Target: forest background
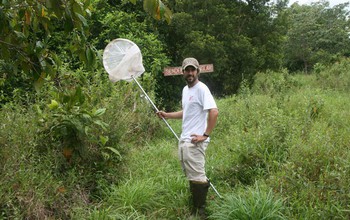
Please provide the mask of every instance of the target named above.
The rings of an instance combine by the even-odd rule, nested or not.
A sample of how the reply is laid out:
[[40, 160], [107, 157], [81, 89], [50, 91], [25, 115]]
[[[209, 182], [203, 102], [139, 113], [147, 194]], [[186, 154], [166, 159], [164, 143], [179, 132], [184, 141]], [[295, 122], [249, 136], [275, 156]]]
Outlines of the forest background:
[[[288, 7], [288, 1], [234, 1], [200, 0], [162, 1], [149, 0], [139, 1], [93, 0], [89, 1], [69, 0], [17, 1], [3, 0], [0, 4], [0, 97], [1, 111], [0, 154], [1, 160], [0, 217], [4, 219], [72, 219], [76, 218], [111, 219], [186, 219], [188, 214], [186, 183], [177, 164], [172, 137], [153, 115], [152, 110], [133, 83], [121, 82], [112, 85], [102, 65], [102, 53], [105, 46], [114, 38], [126, 38], [135, 42], [141, 49], [146, 72], [138, 79], [160, 109], [175, 110], [180, 108], [181, 90], [184, 84], [181, 76], [165, 77], [162, 73], [165, 66], [180, 66], [182, 59], [189, 56], [195, 57], [202, 63], [214, 63], [214, 73], [201, 74], [201, 80], [207, 84], [218, 101], [221, 116], [215, 134], [219, 140], [212, 145], [219, 146], [210, 152], [209, 174], [226, 199], [218, 201], [214, 194], [209, 204], [209, 211], [212, 219], [262, 219], [268, 215], [272, 219], [349, 219], [349, 124], [348, 105], [350, 40], [349, 35], [349, 3], [329, 7], [327, 0], [307, 5], [292, 4]], [[178, 132], [181, 126], [174, 121], [173, 125]]]

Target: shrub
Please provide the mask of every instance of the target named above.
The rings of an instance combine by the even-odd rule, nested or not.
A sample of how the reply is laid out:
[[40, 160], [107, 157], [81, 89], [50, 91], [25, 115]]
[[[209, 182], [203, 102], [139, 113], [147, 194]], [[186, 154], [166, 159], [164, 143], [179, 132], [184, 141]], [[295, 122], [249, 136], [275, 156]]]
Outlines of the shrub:
[[330, 89], [340, 91], [344, 91], [348, 92], [350, 88], [350, 59], [348, 58], [343, 58], [343, 59], [333, 65], [327, 66], [318, 65], [315, 71], [317, 78], [317, 80], [321, 88], [326, 89]]
[[279, 72], [269, 71], [267, 71], [263, 73], [261, 72], [257, 73], [254, 77], [254, 83], [252, 87], [252, 92], [255, 94], [265, 94], [269, 95], [273, 97], [284, 95], [289, 90], [298, 86], [297, 81], [294, 80], [292, 76], [288, 73], [288, 70], [284, 69]]

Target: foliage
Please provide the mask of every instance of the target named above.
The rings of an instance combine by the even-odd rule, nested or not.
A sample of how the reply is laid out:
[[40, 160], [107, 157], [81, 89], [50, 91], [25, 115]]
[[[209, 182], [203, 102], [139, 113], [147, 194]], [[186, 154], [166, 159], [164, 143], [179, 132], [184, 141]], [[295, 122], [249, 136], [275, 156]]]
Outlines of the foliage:
[[[91, 70], [96, 68], [99, 54], [91, 40], [91, 31], [95, 30], [90, 26], [94, 24], [91, 14], [95, 12], [93, 6], [89, 0], [85, 1], [77, 0], [55, 0], [39, 1], [27, 0], [25, 1], [2, 1], [0, 4], [0, 66], [2, 75], [0, 87], [1, 91], [1, 103], [7, 102], [14, 93], [24, 95], [28, 92], [35, 93], [31, 87], [34, 82], [35, 89], [38, 90], [46, 80], [46, 77], [54, 78], [62, 74], [59, 70], [61, 65], [68, 65], [73, 69], [78, 69], [82, 67], [83, 62], [86, 68]], [[143, 3], [144, 10], [157, 19], [164, 19], [170, 22], [172, 15], [170, 10], [161, 0], [148, 0]], [[130, 0], [135, 5], [136, 1]], [[98, 1], [91, 1], [94, 3]]]
[[34, 111], [30, 110], [26, 110], [20, 106], [12, 104], [8, 104], [1, 110], [1, 121], [2, 127], [0, 136], [1, 146], [1, 165], [0, 192], [2, 199], [0, 203], [0, 215], [2, 219], [25, 218], [46, 218], [50, 216], [55, 216], [58, 218], [67, 218], [69, 205], [77, 204], [82, 205], [84, 200], [81, 195], [87, 195], [79, 189], [78, 184], [84, 184], [82, 181], [73, 183], [75, 181], [70, 178], [63, 179], [55, 177], [53, 174], [56, 168], [59, 157], [51, 157], [51, 154], [41, 158], [40, 153], [36, 148], [37, 140], [37, 118]]
[[289, 25], [285, 47], [286, 66], [294, 71], [297, 70], [302, 70], [306, 72], [310, 71], [317, 62], [326, 65], [334, 62], [338, 56], [343, 56], [349, 54], [349, 35], [347, 31], [349, 28], [348, 16], [349, 12], [346, 7], [350, 4], [349, 3], [341, 4], [329, 9], [329, 3], [325, 1], [321, 1], [310, 5], [303, 5], [293, 4], [289, 11]]
[[3, 106], [4, 104], [13, 100], [24, 103], [32, 103], [34, 98], [34, 91], [30, 77], [27, 76], [20, 73], [13, 73], [13, 69], [14, 67], [10, 64], [0, 60], [0, 70], [1, 74], [0, 81], [0, 106]]
[[[1, 20], [0, 25], [1, 29], [0, 42], [1, 55], [0, 59], [11, 62], [15, 68], [14, 72], [19, 71], [23, 71], [31, 76], [35, 82], [40, 83], [47, 75], [51, 75], [55, 73], [55, 69], [60, 62], [58, 57], [54, 49], [50, 47], [50, 40], [55, 33], [62, 30], [69, 36], [71, 41], [69, 49], [90, 67], [94, 64], [95, 55], [92, 45], [86, 40], [89, 35], [88, 26], [89, 28], [88, 18], [91, 14], [90, 1], [72, 0], [55, 0], [39, 1], [27, 0], [25, 1], [2, 1], [0, 13]], [[171, 19], [171, 11], [159, 0], [148, 0], [144, 2], [144, 9], [157, 19], [165, 18], [169, 23]], [[129, 0], [135, 4], [135, 1]]]
[[[218, 132], [219, 138], [225, 139], [227, 135], [235, 137], [229, 142], [232, 143], [223, 148], [230, 152], [225, 164], [229, 167], [222, 170], [220, 168], [216, 171], [218, 176], [226, 180], [227, 184], [234, 186], [242, 184], [247, 185], [251, 185], [257, 180], [263, 177], [269, 176], [271, 172], [277, 168], [276, 165], [286, 160], [288, 155], [288, 145], [287, 143], [289, 130], [291, 129], [288, 125], [292, 119], [285, 116], [283, 110], [279, 108], [281, 100], [273, 96], [274, 98], [263, 95], [251, 95], [237, 100], [233, 98], [225, 105], [220, 108], [220, 116], [223, 117], [218, 123], [218, 128], [214, 132]], [[220, 134], [225, 134], [222, 138]]]
[[[201, 80], [207, 84], [214, 94], [219, 97], [236, 93], [239, 87], [240, 82], [245, 79], [251, 81], [254, 74], [258, 71], [263, 71], [267, 69], [278, 69], [282, 63], [282, 55], [281, 46], [284, 39], [285, 27], [283, 9], [287, 5], [280, 4], [279, 7], [273, 7], [265, 1], [219, 1], [215, 0], [207, 1], [186, 1], [172, 1], [171, 7], [174, 12], [172, 22], [168, 27], [164, 25], [157, 28], [161, 35], [163, 40], [167, 46], [167, 54], [172, 59], [171, 66], [179, 66], [184, 58], [189, 56], [197, 58], [201, 64], [214, 64], [215, 73], [202, 74]], [[156, 89], [157, 96], [161, 97], [159, 104], [165, 108], [173, 110], [179, 107], [181, 89], [185, 82], [176, 76], [174, 77], [158, 77], [157, 83], [161, 89]]]
[[[33, 105], [11, 102], [4, 105], [1, 111], [1, 122], [2, 128], [0, 134], [1, 149], [0, 154], [2, 171], [0, 193], [3, 199], [0, 203], [1, 218], [45, 218], [50, 217], [62, 219], [72, 218], [75, 208], [84, 207], [89, 203], [98, 203], [105, 187], [112, 183], [117, 183], [121, 173], [119, 166], [127, 155], [129, 144], [146, 141], [153, 134], [158, 121], [145, 116], [151, 112], [147, 102], [139, 99], [139, 92], [134, 92], [135, 85], [123, 83], [115, 86], [108, 81], [107, 73], [100, 71], [93, 75], [83, 70], [72, 72], [62, 68], [63, 75], [53, 81], [46, 82], [38, 94], [38, 101]], [[75, 150], [70, 157], [67, 146]]]
[[145, 91], [152, 93], [157, 85], [155, 79], [159, 75], [162, 70], [162, 67], [166, 65], [169, 61], [164, 52], [165, 45], [159, 41], [157, 35], [148, 30], [147, 23], [146, 21], [140, 21], [142, 16], [133, 12], [132, 13], [126, 12], [122, 8], [118, 7], [111, 8], [110, 5], [103, 3], [106, 1], [95, 1], [96, 10], [107, 10], [108, 12], [104, 14], [99, 14], [99, 16], [93, 17], [93, 31], [93, 38], [97, 49], [101, 50], [104, 49], [107, 44], [114, 39], [119, 38], [125, 38], [131, 40], [137, 44], [141, 51], [146, 72], [141, 77], [142, 84], [144, 87]]
[[76, 87], [68, 91], [64, 91], [56, 94], [58, 102], [53, 99], [48, 106], [53, 113], [51, 114], [52, 118], [46, 118], [49, 122], [47, 133], [54, 139], [51, 141], [59, 141], [64, 155], [69, 163], [74, 153], [81, 155], [83, 155], [84, 149], [84, 142], [89, 141], [99, 143], [103, 145], [107, 142], [106, 137], [100, 136], [100, 140], [91, 134], [94, 126], [99, 126], [102, 130], [107, 130], [107, 124], [103, 122], [98, 118], [105, 113], [106, 109], [104, 108], [99, 109], [87, 110], [87, 106], [84, 103], [86, 98], [81, 89], [81, 87]]
[[318, 83], [320, 84], [322, 89], [328, 89], [340, 91], [349, 91], [350, 85], [350, 79], [349, 75], [350, 71], [350, 65], [349, 58], [346, 58], [342, 59], [338, 62], [332, 65], [323, 65], [319, 63], [315, 64], [314, 71], [316, 75]]
[[277, 72], [271, 71], [269, 70], [263, 73], [259, 72], [254, 77], [254, 83], [252, 87], [252, 93], [266, 94], [270, 94], [271, 96], [275, 96], [275, 95], [279, 96], [282, 94], [284, 94], [292, 89], [296, 87], [298, 87], [298, 85], [296, 81], [288, 72], [288, 70], [284, 69]]
[[67, 34], [72, 36], [71, 40], [71, 49], [72, 53], [77, 53], [81, 60], [86, 62], [87, 65], [91, 65], [94, 58], [94, 54], [91, 48], [91, 45], [87, 44], [87, 16], [89, 16], [89, 1], [71, 0], [57, 0], [39, 1], [28, 0], [24, 1], [2, 1], [0, 13], [1, 21], [0, 46], [1, 54], [0, 59], [4, 60], [12, 64], [14, 73], [21, 72], [28, 75], [37, 86], [40, 86], [47, 75], [55, 75], [57, 66], [61, 63], [55, 50], [50, 47], [51, 36], [58, 32], [63, 31]]

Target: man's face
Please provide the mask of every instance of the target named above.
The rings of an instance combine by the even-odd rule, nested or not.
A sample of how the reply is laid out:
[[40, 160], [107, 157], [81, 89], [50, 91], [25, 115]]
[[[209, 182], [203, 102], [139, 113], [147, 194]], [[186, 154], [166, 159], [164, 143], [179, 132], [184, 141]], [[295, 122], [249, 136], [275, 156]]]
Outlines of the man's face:
[[189, 86], [193, 86], [194, 84], [198, 79], [198, 72], [196, 68], [192, 66], [187, 66], [189, 67], [186, 67], [183, 73], [184, 78], [187, 83]]

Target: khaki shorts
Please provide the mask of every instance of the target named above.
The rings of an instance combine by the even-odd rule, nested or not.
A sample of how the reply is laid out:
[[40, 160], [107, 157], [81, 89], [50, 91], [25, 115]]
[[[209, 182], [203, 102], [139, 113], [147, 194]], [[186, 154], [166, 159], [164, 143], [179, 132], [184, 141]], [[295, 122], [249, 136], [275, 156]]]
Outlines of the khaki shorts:
[[205, 152], [209, 143], [207, 142], [202, 142], [194, 144], [190, 142], [188, 142], [180, 141], [178, 147], [178, 153], [181, 164], [186, 176], [189, 181], [206, 182], [207, 178], [205, 172]]

